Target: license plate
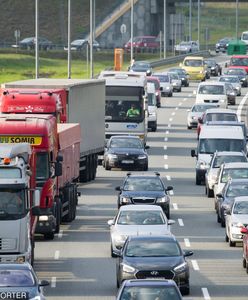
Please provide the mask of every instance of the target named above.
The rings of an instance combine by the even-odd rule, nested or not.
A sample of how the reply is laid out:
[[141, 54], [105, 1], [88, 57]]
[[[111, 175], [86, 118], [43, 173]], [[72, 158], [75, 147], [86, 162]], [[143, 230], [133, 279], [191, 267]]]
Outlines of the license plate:
[[122, 163], [125, 164], [133, 164], [135, 162], [132, 160], [122, 160]]

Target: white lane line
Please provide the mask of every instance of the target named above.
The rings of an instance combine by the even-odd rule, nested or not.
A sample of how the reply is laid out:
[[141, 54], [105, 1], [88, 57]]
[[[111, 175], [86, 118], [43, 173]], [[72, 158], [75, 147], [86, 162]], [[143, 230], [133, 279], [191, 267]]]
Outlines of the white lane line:
[[52, 277], [51, 280], [51, 288], [55, 288], [56, 286], [56, 277]]
[[165, 133], [166, 134], [168, 135], [169, 133], [168, 129]]
[[172, 205], [174, 210], [178, 210], [178, 204], [177, 203], [173, 203]]
[[165, 164], [164, 167], [164, 169], [168, 169], [168, 164]]
[[244, 103], [245, 103], [248, 98], [248, 92], [243, 98], [240, 103], [237, 110], [238, 118], [240, 122], [241, 120], [241, 115]]
[[181, 106], [182, 104], [182, 102], [181, 102], [177, 105]]
[[168, 192], [170, 193], [168, 194], [173, 196], [174, 195], [174, 191], [172, 190], [171, 190]]
[[190, 247], [191, 246], [190, 243], [189, 239], [185, 238], [184, 239], [184, 243], [186, 247]]
[[167, 142], [168, 140], [167, 136], [166, 138], [165, 136], [164, 141]]
[[173, 113], [170, 115], [175, 116], [175, 112], [171, 112]]
[[191, 260], [192, 265], [194, 270], [197, 271], [201, 270], [200, 269], [198, 264], [196, 260]]
[[172, 122], [173, 120], [173, 118], [169, 118], [169, 121]]
[[54, 259], [57, 260], [58, 260], [60, 255], [60, 251], [58, 250], [55, 251]]
[[171, 128], [171, 124], [168, 124], [167, 127], [170, 128]]
[[164, 159], [167, 160], [168, 159], [168, 155], [164, 155]]
[[170, 175], [166, 175], [166, 179], [169, 181], [171, 181], [171, 176]]
[[188, 98], [184, 98], [183, 101], [186, 101], [187, 99]]
[[178, 219], [179, 226], [183, 227], [184, 225], [183, 220], [182, 219]]
[[211, 300], [211, 297], [210, 296], [207, 288], [201, 288], [203, 295], [204, 299], [207, 300]]
[[58, 238], [60, 238], [60, 240], [63, 236], [63, 230], [60, 230], [59, 235], [58, 233]]
[[193, 94], [188, 94], [188, 97], [191, 97], [192, 95]]
[[166, 149], [167, 151], [167, 146], [166, 145], [163, 147], [165, 151]]
[[178, 110], [178, 107], [176, 107], [175, 110]]

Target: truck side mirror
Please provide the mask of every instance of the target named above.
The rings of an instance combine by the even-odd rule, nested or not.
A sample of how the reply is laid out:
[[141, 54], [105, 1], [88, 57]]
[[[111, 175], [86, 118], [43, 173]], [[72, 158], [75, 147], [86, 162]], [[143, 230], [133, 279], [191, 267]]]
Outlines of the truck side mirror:
[[55, 176], [57, 177], [62, 175], [62, 164], [60, 162], [56, 162], [55, 165]]
[[56, 161], [59, 162], [63, 162], [63, 156], [60, 154], [58, 154], [56, 158]]
[[196, 153], [194, 149], [192, 149], [191, 152], [191, 157], [196, 157]]

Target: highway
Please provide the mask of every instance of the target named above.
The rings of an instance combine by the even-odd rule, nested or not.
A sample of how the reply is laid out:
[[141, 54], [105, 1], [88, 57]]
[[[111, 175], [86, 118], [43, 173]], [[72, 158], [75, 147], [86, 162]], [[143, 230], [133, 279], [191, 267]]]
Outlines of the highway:
[[[183, 87], [181, 93], [175, 93], [172, 98], [162, 98], [162, 106], [158, 111], [158, 132], [149, 132], [148, 139], [149, 151], [149, 172], [159, 171], [166, 184], [174, 186], [174, 193], [171, 197], [171, 216], [176, 222], [172, 227], [172, 231], [178, 239], [183, 249], [189, 249], [194, 251], [194, 255], [189, 259], [191, 270], [191, 290], [190, 299], [221, 300], [227, 299], [238, 300], [248, 299], [247, 275], [242, 266], [242, 251], [241, 244], [231, 249], [224, 239], [224, 230], [217, 222], [216, 214], [214, 210], [214, 198], [206, 198], [204, 186], [195, 186], [195, 159], [190, 157], [190, 150], [196, 148], [196, 130], [187, 130], [186, 122], [187, 110], [193, 105], [195, 97], [193, 93], [197, 86], [197, 82], [191, 82], [188, 88]], [[51, 286], [45, 290], [48, 299], [75, 299], [91, 300], [106, 299], [110, 300], [115, 299], [116, 291], [115, 259], [110, 257], [110, 237], [107, 221], [115, 216], [117, 209], [117, 193], [114, 188], [121, 184], [124, 177], [127, 172], [118, 170], [106, 171], [99, 165], [96, 181], [80, 185], [81, 194], [77, 211], [77, 218], [73, 223], [62, 226], [61, 232], [56, 236], [54, 241], [45, 241], [37, 239], [35, 251], [35, 268], [40, 279], [46, 279], [51, 282]], [[230, 108], [238, 109], [238, 105], [248, 92], [248, 88], [242, 88], [242, 96], [237, 97], [237, 105]], [[223, 55], [219, 55], [218, 60], [223, 62], [228, 59]]]

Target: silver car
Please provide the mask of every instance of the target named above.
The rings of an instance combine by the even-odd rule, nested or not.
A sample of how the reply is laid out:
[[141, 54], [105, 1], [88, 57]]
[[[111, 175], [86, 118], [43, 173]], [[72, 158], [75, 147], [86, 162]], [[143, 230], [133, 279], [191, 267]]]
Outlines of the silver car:
[[110, 227], [111, 243], [111, 256], [115, 258], [115, 252], [123, 247], [125, 241], [128, 236], [149, 235], [171, 235], [170, 226], [176, 222], [173, 220], [168, 220], [165, 214], [160, 206], [154, 205], [128, 205], [120, 207], [120, 208], [116, 217], [112, 220], [107, 221]]
[[168, 74], [170, 75], [173, 88], [173, 91], [180, 92], [181, 92], [182, 84], [182, 80], [180, 79], [178, 74], [177, 73], [169, 72]]
[[171, 77], [167, 74], [169, 73], [154, 73], [153, 76], [158, 78], [160, 82], [160, 87], [162, 88], [161, 93], [162, 96], [167, 96], [169, 97], [173, 96], [173, 86], [171, 81]]
[[238, 77], [239, 76], [224, 75], [222, 76], [220, 76], [219, 81], [222, 82], [227, 82], [231, 83], [235, 91], [237, 96], [241, 96], [241, 83]]

